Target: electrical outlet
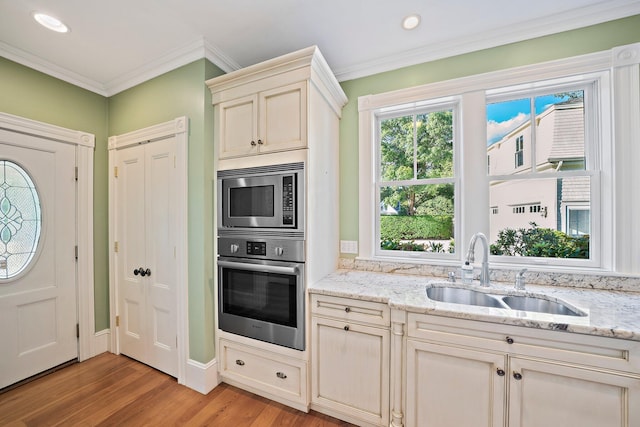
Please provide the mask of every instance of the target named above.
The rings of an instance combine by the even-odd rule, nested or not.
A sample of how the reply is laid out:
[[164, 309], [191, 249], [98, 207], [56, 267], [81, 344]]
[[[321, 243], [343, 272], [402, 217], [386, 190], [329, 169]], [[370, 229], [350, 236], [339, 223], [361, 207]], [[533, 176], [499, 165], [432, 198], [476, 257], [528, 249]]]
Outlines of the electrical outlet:
[[340, 252], [343, 253], [354, 254], [358, 254], [358, 243], [357, 241], [353, 241], [341, 240], [340, 243]]

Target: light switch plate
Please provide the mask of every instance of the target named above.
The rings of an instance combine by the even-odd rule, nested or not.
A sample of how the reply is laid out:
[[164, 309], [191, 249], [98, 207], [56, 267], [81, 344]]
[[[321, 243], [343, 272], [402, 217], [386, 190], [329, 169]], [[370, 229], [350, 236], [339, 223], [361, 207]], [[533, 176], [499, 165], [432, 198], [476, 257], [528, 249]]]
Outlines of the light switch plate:
[[340, 253], [357, 254], [358, 252], [358, 243], [357, 241], [353, 241], [341, 240], [340, 243]]

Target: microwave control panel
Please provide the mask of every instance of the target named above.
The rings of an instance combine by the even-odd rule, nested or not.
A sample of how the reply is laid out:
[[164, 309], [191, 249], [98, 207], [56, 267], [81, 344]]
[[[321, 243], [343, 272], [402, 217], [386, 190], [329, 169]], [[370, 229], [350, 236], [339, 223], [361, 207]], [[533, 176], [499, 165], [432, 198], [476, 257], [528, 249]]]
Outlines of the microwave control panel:
[[293, 225], [294, 223], [295, 210], [294, 181], [294, 175], [287, 175], [282, 178], [282, 182], [283, 186], [282, 191], [283, 215], [282, 217], [283, 225]]

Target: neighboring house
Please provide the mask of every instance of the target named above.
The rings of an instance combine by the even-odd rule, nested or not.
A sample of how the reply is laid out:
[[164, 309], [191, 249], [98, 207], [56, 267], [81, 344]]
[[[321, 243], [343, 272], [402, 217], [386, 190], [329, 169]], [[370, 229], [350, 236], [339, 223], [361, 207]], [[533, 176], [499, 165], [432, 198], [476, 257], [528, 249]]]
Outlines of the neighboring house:
[[[584, 149], [584, 107], [582, 101], [578, 100], [552, 105], [535, 117], [536, 135], [535, 141], [532, 140], [531, 120], [527, 121], [487, 148], [487, 169], [490, 176], [504, 176], [502, 180], [492, 179], [490, 187], [490, 210], [491, 228], [490, 239], [493, 243], [497, 238], [498, 232], [506, 228], [529, 228], [529, 223], [534, 222], [540, 227], [560, 230], [574, 236], [588, 234], [590, 217], [590, 196], [589, 177], [584, 176], [559, 179], [553, 176], [546, 180], [543, 176], [545, 171], [557, 171], [584, 169], [585, 156]], [[533, 169], [532, 154], [535, 154], [535, 169], [539, 174], [535, 179], [518, 179], [517, 175], [530, 174]]]

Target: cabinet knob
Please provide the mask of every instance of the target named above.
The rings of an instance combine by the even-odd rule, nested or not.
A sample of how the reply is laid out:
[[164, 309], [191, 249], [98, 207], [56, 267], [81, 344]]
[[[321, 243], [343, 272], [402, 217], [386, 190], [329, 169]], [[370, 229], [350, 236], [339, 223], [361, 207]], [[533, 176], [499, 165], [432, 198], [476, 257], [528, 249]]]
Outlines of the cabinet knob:
[[250, 143], [251, 146], [256, 146], [256, 142], [252, 140]]
[[287, 377], [288, 376], [284, 373], [282, 372], [278, 372], [277, 371], [276, 376], [281, 379], [286, 379]]
[[263, 145], [263, 141], [260, 139], [259, 138], [258, 143], [259, 145]]
[[513, 344], [514, 342], [513, 338], [512, 338], [508, 336], [506, 338], [506, 342], [509, 344]]
[[505, 375], [505, 371], [502, 369], [498, 368], [497, 371], [497, 375], [502, 377], [503, 376]]
[[246, 363], [242, 360], [238, 359], [235, 362], [236, 364], [240, 366], [244, 366], [245, 364]]
[[136, 268], [135, 270], [134, 268], [133, 274], [137, 276], [137, 275], [141, 274], [141, 269]]
[[520, 380], [522, 379], [522, 375], [520, 373], [516, 372], [515, 373], [514, 371], [513, 376], [516, 380]]
[[345, 331], [349, 331], [349, 329], [350, 329], [348, 325], [345, 325], [344, 328]]
[[349, 313], [351, 311], [350, 307], [345, 307], [345, 312]]

